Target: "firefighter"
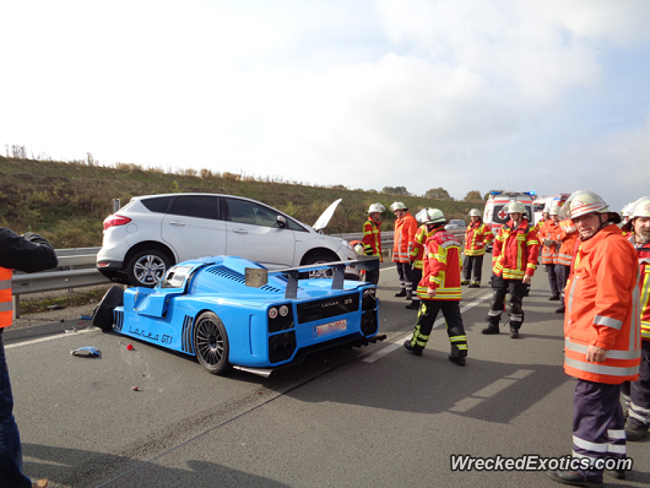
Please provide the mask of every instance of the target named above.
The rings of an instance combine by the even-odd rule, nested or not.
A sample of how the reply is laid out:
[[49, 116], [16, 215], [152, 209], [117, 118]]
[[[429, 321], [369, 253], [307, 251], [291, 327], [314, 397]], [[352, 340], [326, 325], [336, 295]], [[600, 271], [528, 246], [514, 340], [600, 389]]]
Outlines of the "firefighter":
[[538, 232], [538, 241], [542, 244], [541, 257], [541, 262], [547, 273], [551, 295], [548, 299], [552, 301], [559, 301], [561, 297], [561, 292], [555, 266], [558, 260], [558, 253], [560, 245], [558, 234], [560, 230], [559, 221], [559, 208], [555, 205], [549, 209], [549, 214], [550, 218], [541, 225]]
[[637, 201], [630, 215], [629, 227], [631, 234], [627, 237], [636, 250], [640, 269], [640, 277], [639, 284], [641, 301], [640, 306], [640, 315], [642, 344], [641, 361], [638, 381], [633, 383], [626, 382], [623, 387], [624, 399], [628, 409], [628, 414], [625, 426], [626, 437], [628, 441], [636, 441], [645, 437], [650, 426], [650, 196], [645, 196]]
[[[552, 479], [561, 483], [582, 486], [601, 485], [603, 478], [603, 464], [606, 459], [621, 460], [627, 455], [623, 412], [620, 401], [622, 382], [638, 380], [641, 343], [638, 308], [639, 292], [637, 281], [639, 272], [636, 252], [616, 224], [621, 220], [596, 193], [580, 190], [567, 200], [571, 218], [579, 234], [579, 245], [567, 286], [565, 301], [566, 310], [564, 324], [564, 369], [567, 374], [578, 379], [573, 398], [573, 456], [580, 464], [577, 470], [552, 470], [547, 473]], [[625, 471], [613, 470], [612, 474], [620, 478], [625, 477]]]
[[394, 241], [392, 261], [396, 264], [398, 274], [400, 282], [400, 291], [395, 293], [395, 297], [406, 297], [407, 300], [411, 301], [412, 295], [411, 274], [410, 245], [413, 240], [418, 227], [416, 219], [410, 214], [405, 204], [401, 202], [395, 202], [389, 207], [396, 217], [394, 233]]
[[572, 264], [578, 234], [577, 230], [570, 217], [570, 212], [566, 202], [561, 208], [559, 214], [560, 221], [559, 223], [560, 229], [557, 235], [558, 239], [561, 243], [556, 259], [555, 270], [558, 282], [558, 286], [560, 291], [560, 307], [555, 310], [555, 313], [565, 313], [564, 298], [564, 292]]
[[504, 309], [505, 294], [510, 294], [509, 308], [510, 337], [514, 339], [519, 337], [519, 331], [524, 321], [524, 312], [522, 308], [523, 297], [527, 295], [528, 287], [536, 270], [539, 251], [539, 244], [536, 231], [528, 221], [525, 206], [519, 201], [510, 201], [506, 207], [510, 220], [501, 227], [494, 241], [492, 258], [493, 268], [492, 280], [493, 296], [491, 305], [486, 318], [488, 326], [482, 330], [482, 334], [498, 334], [501, 314]]
[[[381, 245], [381, 234], [380, 230], [381, 222], [381, 214], [385, 211], [385, 207], [379, 203], [374, 203], [369, 206], [368, 212], [368, 218], [363, 226], [363, 233], [362, 242], [364, 250], [364, 254], [368, 256], [379, 256], [380, 264], [383, 260]], [[379, 267], [376, 270], [368, 271], [366, 275], [366, 281], [374, 284], [378, 284], [379, 276]]]
[[[483, 223], [480, 210], [474, 208], [469, 211], [470, 223], [466, 229], [463, 266], [463, 278], [461, 284], [466, 285], [470, 288], [479, 288], [481, 284], [483, 258], [485, 254], [487, 245], [494, 239], [494, 235], [488, 225]], [[470, 283], [470, 274], [472, 278]]]
[[430, 235], [426, 242], [423, 264], [423, 276], [418, 285], [417, 293], [422, 302], [418, 315], [417, 322], [411, 339], [404, 342], [404, 348], [420, 357], [426, 345], [438, 313], [441, 309], [447, 325], [447, 331], [451, 345], [449, 360], [460, 366], [466, 365], [467, 349], [467, 341], [459, 305], [461, 298], [461, 253], [460, 244], [454, 235], [444, 230], [446, 219], [440, 209], [426, 208], [425, 224]]
[[430, 234], [427, 230], [427, 225], [424, 223], [428, 217], [427, 208], [419, 211], [415, 216], [416, 220], [420, 225], [415, 234], [414, 239], [411, 244], [410, 258], [411, 262], [411, 285], [412, 283], [411, 302], [404, 308], [415, 310], [419, 309], [420, 300], [417, 294], [417, 287], [422, 277], [423, 261], [424, 250], [426, 242]]

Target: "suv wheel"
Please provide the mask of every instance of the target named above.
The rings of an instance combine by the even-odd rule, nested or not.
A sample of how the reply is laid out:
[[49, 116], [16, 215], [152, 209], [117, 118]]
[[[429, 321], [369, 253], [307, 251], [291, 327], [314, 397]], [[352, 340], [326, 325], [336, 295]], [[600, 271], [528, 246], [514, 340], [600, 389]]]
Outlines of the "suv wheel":
[[155, 249], [150, 249], [137, 252], [131, 259], [126, 270], [129, 283], [133, 286], [147, 287], [151, 288], [157, 285], [163, 279], [171, 265], [171, 260], [165, 252]]

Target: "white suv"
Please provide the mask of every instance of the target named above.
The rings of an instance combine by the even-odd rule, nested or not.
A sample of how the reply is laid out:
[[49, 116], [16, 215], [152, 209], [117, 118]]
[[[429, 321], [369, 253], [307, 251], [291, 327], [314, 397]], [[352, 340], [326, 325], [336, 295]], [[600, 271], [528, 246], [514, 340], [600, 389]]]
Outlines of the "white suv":
[[[234, 255], [258, 262], [270, 268], [288, 267], [335, 261], [356, 259], [357, 255], [348, 242], [338, 238], [325, 235], [277, 210], [254, 200], [228, 195], [182, 193], [133, 197], [128, 204], [104, 220], [103, 245], [97, 256], [97, 269], [111, 280], [136, 286], [154, 287], [165, 275], [170, 266], [188, 259], [214, 255]], [[348, 267], [345, 274], [352, 278], [358, 278], [358, 270]]]

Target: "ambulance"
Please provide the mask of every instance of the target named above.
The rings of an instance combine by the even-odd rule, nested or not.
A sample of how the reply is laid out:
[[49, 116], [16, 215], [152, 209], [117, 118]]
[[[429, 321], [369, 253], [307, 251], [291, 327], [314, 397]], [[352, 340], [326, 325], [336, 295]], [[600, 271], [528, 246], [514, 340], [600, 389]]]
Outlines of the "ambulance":
[[484, 209], [483, 221], [491, 227], [493, 233], [496, 235], [501, 226], [509, 220], [506, 206], [509, 202], [514, 200], [523, 203], [526, 209], [528, 220], [532, 223], [533, 210], [534, 192], [499, 191], [493, 190], [490, 193]]

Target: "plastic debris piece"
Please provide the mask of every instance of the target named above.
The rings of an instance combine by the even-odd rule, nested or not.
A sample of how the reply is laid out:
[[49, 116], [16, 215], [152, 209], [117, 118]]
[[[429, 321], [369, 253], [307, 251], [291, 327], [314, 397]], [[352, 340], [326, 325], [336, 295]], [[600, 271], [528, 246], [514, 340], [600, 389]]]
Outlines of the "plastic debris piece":
[[49, 311], [50, 310], [60, 310], [65, 308], [64, 306], [59, 304], [54, 304], [56, 305], [51, 305], [47, 307]]
[[139, 390], [138, 386], [132, 386], [131, 389], [133, 391], [139, 391]]
[[80, 320], [91, 320], [94, 318], [91, 316], [86, 316], [82, 315], [81, 317], [80, 315]]
[[71, 354], [76, 356], [85, 357], [101, 357], [101, 352], [97, 348], [89, 346], [81, 347], [72, 351]]
[[126, 348], [128, 351], [132, 351], [134, 348], [132, 344], [128, 344], [126, 347]]

